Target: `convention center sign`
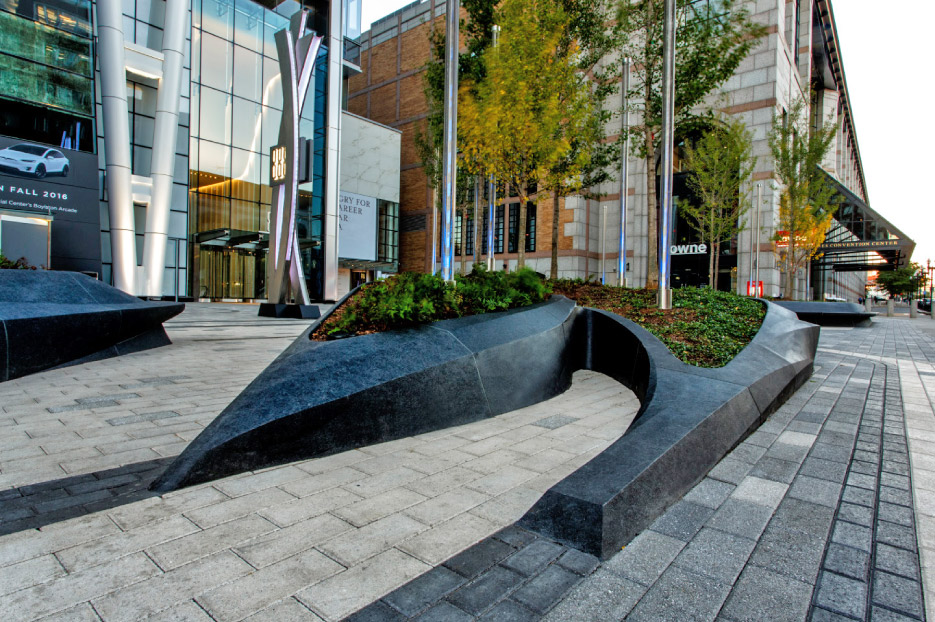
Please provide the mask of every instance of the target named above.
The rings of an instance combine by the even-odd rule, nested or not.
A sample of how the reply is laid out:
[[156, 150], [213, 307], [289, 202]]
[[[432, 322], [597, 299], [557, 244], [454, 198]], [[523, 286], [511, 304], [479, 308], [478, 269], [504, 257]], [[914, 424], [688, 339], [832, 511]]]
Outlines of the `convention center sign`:
[[30, 141], [0, 136], [0, 210], [28, 216], [35, 213], [52, 216], [50, 269], [96, 272], [101, 272], [101, 230], [100, 223], [98, 159], [97, 155]]

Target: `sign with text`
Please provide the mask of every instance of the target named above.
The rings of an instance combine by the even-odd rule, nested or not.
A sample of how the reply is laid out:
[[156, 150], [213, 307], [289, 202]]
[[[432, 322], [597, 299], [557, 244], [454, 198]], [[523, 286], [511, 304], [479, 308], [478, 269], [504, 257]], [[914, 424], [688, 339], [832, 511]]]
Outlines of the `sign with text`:
[[379, 215], [376, 198], [346, 192], [342, 190], [340, 194], [338, 216], [338, 253], [341, 258], [376, 261], [377, 257], [377, 224]]
[[101, 272], [101, 251], [98, 159], [97, 155], [29, 141], [0, 136], [0, 209], [27, 213], [39, 213], [53, 216], [50, 268], [57, 269]]
[[686, 244], [672, 245], [669, 252], [673, 255], [684, 255], [703, 254], [707, 254], [708, 246], [703, 243], [695, 243], [691, 244]]
[[287, 175], [287, 147], [284, 145], [278, 145], [271, 148], [270, 155], [271, 160], [270, 171], [270, 186], [274, 186], [285, 182]]

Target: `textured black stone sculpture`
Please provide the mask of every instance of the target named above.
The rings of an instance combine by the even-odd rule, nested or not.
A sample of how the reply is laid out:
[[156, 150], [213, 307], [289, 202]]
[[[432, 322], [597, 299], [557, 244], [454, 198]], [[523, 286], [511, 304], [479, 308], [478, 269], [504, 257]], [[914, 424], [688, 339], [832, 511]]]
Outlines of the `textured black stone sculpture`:
[[633, 322], [610, 313], [580, 307], [560, 296], [526, 309], [439, 322], [429, 326], [327, 342], [308, 340], [314, 324], [250, 385], [190, 445], [152, 486], [157, 491], [167, 491], [236, 473], [337, 452], [483, 419], [548, 399], [568, 389], [573, 371], [588, 368], [608, 375], [633, 389], [642, 404], [631, 428], [601, 454], [549, 490], [520, 522], [523, 526], [596, 555], [607, 557], [638, 533], [697, 482], [811, 374], [819, 327], [798, 321], [793, 313], [770, 303], [764, 323], [753, 341], [727, 366], [717, 369], [698, 368], [678, 361], [659, 340]]
[[170, 344], [161, 323], [184, 310], [184, 304], [146, 302], [80, 273], [51, 271], [2, 270], [0, 274], [0, 382], [64, 364], [104, 358]]
[[866, 311], [864, 307], [856, 303], [838, 302], [804, 301], [777, 301], [776, 304], [790, 310], [796, 314], [800, 320], [823, 326], [853, 326], [868, 325], [876, 313]]

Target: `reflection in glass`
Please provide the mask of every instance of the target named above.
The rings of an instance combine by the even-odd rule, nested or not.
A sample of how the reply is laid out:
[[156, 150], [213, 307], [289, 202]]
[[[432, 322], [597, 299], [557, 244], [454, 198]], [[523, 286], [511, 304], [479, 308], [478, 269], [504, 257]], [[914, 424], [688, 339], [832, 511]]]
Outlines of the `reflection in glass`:
[[264, 11], [261, 7], [250, 0], [235, 0], [235, 25], [234, 42], [258, 53], [263, 53], [263, 37], [262, 16]]
[[259, 187], [260, 183], [260, 163], [258, 154], [237, 149], [233, 149], [232, 160], [232, 170], [231, 197], [248, 201], [260, 201]]
[[233, 98], [233, 146], [252, 151], [260, 151], [262, 147], [261, 140], [262, 124], [260, 104], [237, 97]]
[[255, 101], [260, 101], [261, 97], [262, 71], [261, 56], [247, 49], [235, 45], [234, 52], [234, 76], [233, 91], [235, 95]]
[[231, 173], [230, 146], [222, 145], [201, 139], [199, 146], [199, 184], [197, 188], [199, 192], [228, 196]]
[[201, 88], [201, 95], [200, 128], [199, 136], [219, 143], [230, 144], [231, 140], [231, 126], [232, 106], [231, 95], [219, 92], [209, 88]]
[[225, 39], [230, 42], [233, 37], [233, 25], [234, 9], [232, 0], [202, 0], [202, 7], [200, 16], [202, 29]]
[[263, 98], [262, 103], [280, 110], [282, 109], [282, 88], [279, 69], [278, 62], [264, 57], [263, 62]]
[[232, 49], [232, 43], [203, 32], [201, 50], [201, 70], [200, 75], [202, 84], [227, 92], [231, 92], [232, 78], [232, 65], [231, 61]]

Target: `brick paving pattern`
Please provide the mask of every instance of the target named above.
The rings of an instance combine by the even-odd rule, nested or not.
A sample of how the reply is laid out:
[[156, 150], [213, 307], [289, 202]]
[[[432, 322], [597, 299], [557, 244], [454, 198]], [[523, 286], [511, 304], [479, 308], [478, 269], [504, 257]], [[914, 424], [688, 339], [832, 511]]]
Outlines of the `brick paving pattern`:
[[685, 496], [621, 552], [604, 562], [511, 525], [545, 491], [624, 432], [637, 407], [633, 394], [599, 374], [579, 373], [571, 390], [554, 400], [480, 423], [232, 477], [162, 496], [149, 494], [146, 485], [308, 323], [257, 319], [254, 306], [192, 305], [167, 327], [175, 344], [167, 348], [46, 372], [0, 385], [0, 604], [3, 620], [366, 620], [889, 620], [935, 620], [935, 337], [935, 321], [882, 318], [866, 329], [823, 329], [814, 377]]
[[[145, 487], [224, 406], [308, 324], [255, 318], [255, 306], [192, 305], [166, 327], [175, 344], [149, 352], [47, 372], [0, 385], [0, 424], [0, 576], [0, 619], [190, 620], [337, 620], [358, 610], [516, 521], [547, 488], [592, 458], [626, 430], [639, 405], [633, 394], [607, 377], [587, 372], [577, 373], [571, 390], [553, 400], [477, 423], [232, 477], [157, 497]], [[568, 551], [557, 568], [572, 567], [576, 552]], [[552, 570], [543, 580], [562, 581]]]

